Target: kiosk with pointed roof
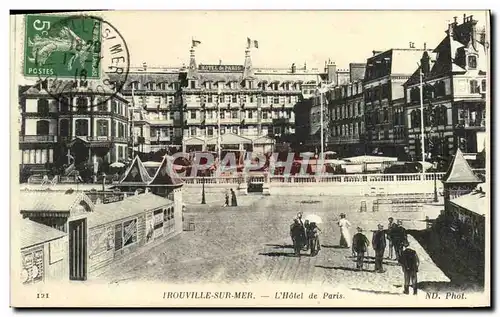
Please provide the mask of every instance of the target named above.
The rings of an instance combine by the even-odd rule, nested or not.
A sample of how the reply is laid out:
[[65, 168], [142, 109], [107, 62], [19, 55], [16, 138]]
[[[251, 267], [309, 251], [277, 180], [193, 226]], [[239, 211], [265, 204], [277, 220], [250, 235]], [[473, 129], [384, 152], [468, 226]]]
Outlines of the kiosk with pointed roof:
[[458, 149], [448, 170], [441, 180], [444, 186], [444, 193], [445, 203], [451, 199], [470, 193], [476, 188], [476, 186], [482, 182], [474, 173], [463, 155], [462, 151]]

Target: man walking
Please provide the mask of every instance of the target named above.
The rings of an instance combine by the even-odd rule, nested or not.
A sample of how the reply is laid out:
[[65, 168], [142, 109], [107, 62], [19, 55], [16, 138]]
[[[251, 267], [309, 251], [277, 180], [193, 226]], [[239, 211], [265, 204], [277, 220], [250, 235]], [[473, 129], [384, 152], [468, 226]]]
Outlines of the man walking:
[[384, 273], [383, 266], [383, 259], [384, 253], [386, 246], [386, 242], [385, 233], [383, 229], [383, 225], [379, 224], [378, 225], [378, 230], [374, 232], [372, 239], [372, 246], [375, 252], [375, 272], [378, 273]]
[[390, 230], [390, 234], [391, 238], [395, 251], [396, 254], [396, 258], [399, 262], [399, 259], [403, 250], [403, 246], [407, 243], [407, 234], [405, 229], [402, 225], [402, 221], [398, 220], [396, 225]]
[[[419, 259], [417, 254], [412, 248], [406, 247], [404, 251], [402, 251], [399, 258], [399, 262], [402, 267], [404, 275], [404, 294], [409, 294], [409, 287], [411, 283], [413, 290], [413, 294], [417, 296], [417, 274], [419, 266]], [[406, 243], [405, 246], [409, 246]]]
[[359, 270], [363, 270], [364, 255], [367, 250], [367, 248], [369, 244], [369, 242], [365, 235], [361, 232], [364, 230], [360, 227], [356, 227], [358, 232], [353, 236], [352, 245], [353, 254], [354, 252], [356, 255], [356, 268]]
[[393, 260], [394, 258], [394, 250], [393, 243], [391, 239], [390, 233], [391, 229], [395, 227], [397, 225], [394, 223], [394, 219], [393, 217], [389, 217], [388, 220], [387, 236], [388, 244], [388, 257], [386, 258]]

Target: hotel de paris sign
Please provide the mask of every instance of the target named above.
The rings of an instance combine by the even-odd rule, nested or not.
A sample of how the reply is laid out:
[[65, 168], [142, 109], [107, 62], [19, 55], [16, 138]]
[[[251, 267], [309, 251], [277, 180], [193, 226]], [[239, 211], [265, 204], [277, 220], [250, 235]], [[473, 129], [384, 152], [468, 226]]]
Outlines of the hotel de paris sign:
[[243, 72], [245, 66], [241, 65], [201, 65], [200, 63], [199, 67], [199, 71], [216, 72]]

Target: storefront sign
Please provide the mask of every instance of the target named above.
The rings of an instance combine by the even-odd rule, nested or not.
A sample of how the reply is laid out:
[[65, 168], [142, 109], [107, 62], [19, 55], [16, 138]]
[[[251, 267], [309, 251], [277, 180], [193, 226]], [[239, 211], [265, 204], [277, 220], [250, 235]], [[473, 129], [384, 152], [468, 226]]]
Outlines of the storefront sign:
[[146, 243], [153, 241], [154, 237], [154, 230], [155, 220], [152, 214], [153, 213], [148, 213], [146, 217]]
[[89, 258], [93, 258], [113, 249], [114, 245], [114, 236], [112, 227], [98, 227], [100, 228], [91, 229], [89, 236]]
[[241, 65], [199, 65], [199, 70], [201, 71], [220, 72], [243, 72], [245, 66]]
[[22, 253], [22, 262], [21, 279], [24, 284], [32, 283], [43, 280], [44, 270], [43, 251], [43, 247], [38, 248], [30, 250]]
[[123, 246], [126, 246], [135, 243], [137, 240], [137, 219], [132, 219], [134, 220], [130, 220], [123, 223]]

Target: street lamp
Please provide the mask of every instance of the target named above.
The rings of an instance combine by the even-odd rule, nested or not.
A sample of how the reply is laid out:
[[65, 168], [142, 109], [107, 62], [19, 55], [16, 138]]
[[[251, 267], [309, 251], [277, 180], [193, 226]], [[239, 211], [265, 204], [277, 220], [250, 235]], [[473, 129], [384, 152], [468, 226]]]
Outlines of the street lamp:
[[203, 170], [202, 177], [202, 199], [201, 204], [206, 204], [205, 191], [205, 173]]

